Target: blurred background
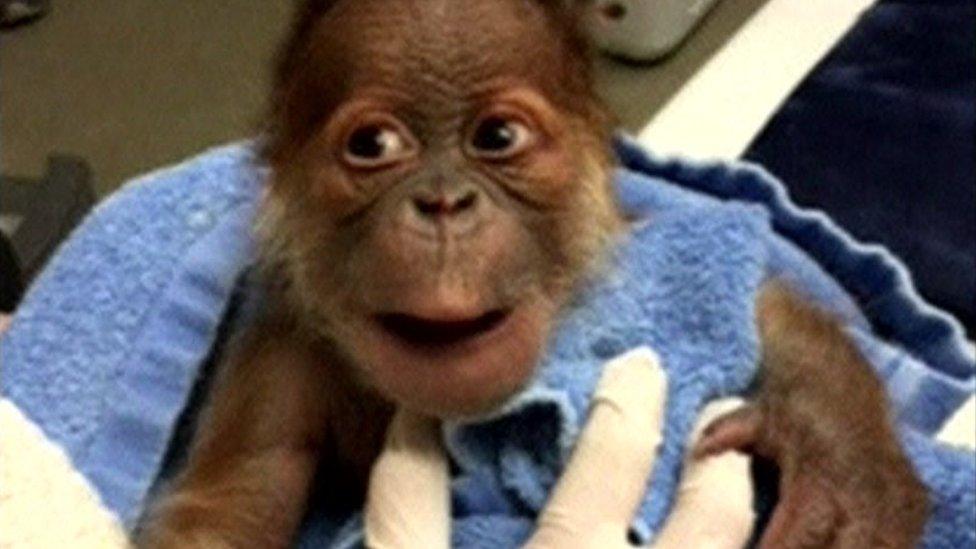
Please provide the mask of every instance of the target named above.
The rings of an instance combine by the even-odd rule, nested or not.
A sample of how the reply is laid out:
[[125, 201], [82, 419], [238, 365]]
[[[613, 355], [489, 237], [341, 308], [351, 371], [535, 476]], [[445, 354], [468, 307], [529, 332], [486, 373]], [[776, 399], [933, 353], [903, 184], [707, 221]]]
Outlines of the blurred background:
[[273, 49], [289, 18], [291, 2], [287, 0], [198, 0], [174, 2], [151, 0], [55, 1], [49, 14], [39, 21], [0, 33], [0, 164], [6, 174], [41, 175], [48, 155], [55, 151], [81, 156], [92, 166], [96, 191], [105, 195], [129, 177], [198, 152], [205, 147], [250, 134], [260, 114], [267, 85], [267, 70]]

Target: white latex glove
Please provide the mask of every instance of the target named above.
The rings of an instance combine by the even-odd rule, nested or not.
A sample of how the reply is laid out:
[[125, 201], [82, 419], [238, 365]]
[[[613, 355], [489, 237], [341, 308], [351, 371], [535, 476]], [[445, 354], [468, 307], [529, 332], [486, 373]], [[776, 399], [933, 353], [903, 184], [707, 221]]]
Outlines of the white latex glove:
[[400, 410], [394, 417], [388, 429], [385, 448], [373, 468], [370, 478], [366, 508], [364, 512], [366, 545], [369, 549], [422, 548], [436, 549], [449, 547], [450, 531], [449, 467], [440, 439], [438, 422]]
[[[537, 529], [525, 547], [532, 549], [595, 548], [631, 548], [625, 534], [644, 492], [660, 440], [666, 394], [666, 379], [655, 354], [647, 349], [637, 349], [609, 362], [594, 396], [591, 414], [563, 475], [538, 520]], [[440, 444], [436, 422], [400, 411], [391, 425], [386, 448], [372, 472], [365, 517], [367, 546], [376, 549], [449, 548], [450, 522], [448, 465]], [[744, 546], [753, 525], [752, 494], [747, 458], [731, 453], [703, 460], [686, 462], [678, 499], [665, 526], [652, 546], [659, 548], [732, 548]], [[726, 401], [707, 407], [695, 435], [713, 418], [737, 406], [738, 402]]]

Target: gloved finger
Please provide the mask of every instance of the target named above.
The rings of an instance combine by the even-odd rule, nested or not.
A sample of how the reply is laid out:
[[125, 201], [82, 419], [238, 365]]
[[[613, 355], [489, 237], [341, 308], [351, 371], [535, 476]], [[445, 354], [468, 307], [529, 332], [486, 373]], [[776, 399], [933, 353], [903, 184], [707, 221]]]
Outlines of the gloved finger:
[[[709, 549], [740, 548], [745, 546], [751, 534], [755, 519], [752, 507], [753, 493], [748, 456], [733, 452], [696, 459], [690, 449], [685, 459], [682, 479], [675, 504], [662, 530], [652, 545], [656, 549], [683, 549], [689, 547]], [[712, 403], [703, 410], [688, 446], [694, 448], [704, 429], [717, 418], [742, 406], [742, 399], [732, 398]]]
[[649, 349], [641, 348], [616, 358], [607, 365], [595, 393], [590, 416], [573, 452], [569, 463], [537, 523], [537, 529], [527, 546], [535, 548], [592, 547], [604, 547], [618, 539], [621, 548], [626, 542], [626, 532], [644, 492], [660, 440], [667, 386], [666, 377], [655, 354]]
[[366, 545], [372, 549], [392, 549], [421, 547], [436, 549], [449, 547], [450, 527], [449, 474], [447, 459], [441, 445], [439, 425], [436, 421], [399, 409], [389, 426], [385, 446], [371, 473], [364, 516]]

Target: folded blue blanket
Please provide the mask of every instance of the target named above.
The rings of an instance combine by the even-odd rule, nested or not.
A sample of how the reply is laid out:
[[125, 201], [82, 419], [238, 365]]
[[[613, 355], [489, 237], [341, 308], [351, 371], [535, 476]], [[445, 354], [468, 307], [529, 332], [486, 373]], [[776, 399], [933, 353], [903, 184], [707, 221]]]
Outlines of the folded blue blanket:
[[[769, 277], [781, 278], [839, 315], [888, 386], [906, 448], [932, 494], [935, 509], [925, 534], [925, 547], [955, 548], [976, 543], [976, 466], [973, 453], [940, 445], [929, 437], [976, 388], [976, 364], [956, 322], [918, 300], [902, 267], [883, 250], [857, 245], [823, 216], [795, 209], [772, 177], [756, 167], [662, 162], [621, 140], [616, 185], [622, 207], [640, 220], [614, 252], [609, 270], [575, 302], [553, 339], [531, 386], [489, 417], [444, 427], [447, 446], [459, 469], [453, 484], [454, 544], [463, 547], [509, 547], [525, 539], [573, 444], [604, 360], [636, 346], [649, 345], [661, 356], [670, 381], [665, 436], [644, 503], [633, 522], [634, 536], [646, 541], [663, 522], [675, 495], [685, 442], [701, 406], [714, 397], [744, 392], [754, 378], [758, 353], [752, 312], [756, 289]], [[1, 391], [62, 448], [99, 493], [106, 506], [132, 528], [167, 462], [169, 446], [222, 327], [254, 254], [250, 225], [265, 173], [246, 144], [216, 149], [184, 164], [134, 181], [99, 207], [64, 246], [28, 294], [8, 335], [0, 342]], [[352, 547], [362, 542], [359, 510], [324, 502], [325, 492], [314, 497], [298, 545]]]

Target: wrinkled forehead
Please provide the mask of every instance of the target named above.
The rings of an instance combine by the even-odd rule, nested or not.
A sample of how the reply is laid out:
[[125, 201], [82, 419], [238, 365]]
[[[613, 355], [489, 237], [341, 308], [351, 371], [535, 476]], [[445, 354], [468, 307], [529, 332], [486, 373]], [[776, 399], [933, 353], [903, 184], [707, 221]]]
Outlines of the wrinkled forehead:
[[579, 97], [583, 60], [574, 57], [565, 31], [540, 0], [348, 0], [338, 2], [320, 21], [312, 38], [312, 54], [327, 73], [322, 76], [347, 91], [376, 88], [438, 104], [464, 100], [503, 82], [515, 81], [539, 89], [556, 101], [562, 95]]

